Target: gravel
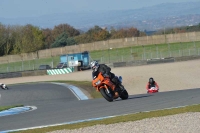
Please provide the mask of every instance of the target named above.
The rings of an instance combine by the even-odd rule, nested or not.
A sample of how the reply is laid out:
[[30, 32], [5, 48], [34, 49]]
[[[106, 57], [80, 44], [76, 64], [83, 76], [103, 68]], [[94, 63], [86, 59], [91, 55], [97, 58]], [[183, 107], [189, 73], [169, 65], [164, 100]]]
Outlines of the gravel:
[[71, 130], [59, 130], [51, 132], [48, 133], [107, 133], [105, 132], [114, 133], [200, 133], [200, 112], [194, 112], [196, 113], [188, 112], [190, 113], [186, 113], [168, 116], [152, 118], [145, 119], [137, 121], [131, 122], [126, 122], [113, 124], [105, 125], [96, 125], [94, 126], [77, 129]]

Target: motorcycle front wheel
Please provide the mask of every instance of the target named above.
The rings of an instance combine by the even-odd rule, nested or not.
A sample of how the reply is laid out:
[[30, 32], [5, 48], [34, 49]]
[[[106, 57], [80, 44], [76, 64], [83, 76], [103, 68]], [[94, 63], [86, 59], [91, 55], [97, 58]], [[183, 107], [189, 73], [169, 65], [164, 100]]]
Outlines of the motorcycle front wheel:
[[100, 88], [100, 92], [105, 99], [110, 102], [114, 101], [113, 100], [113, 97], [111, 93], [108, 93], [106, 89], [102, 88], [101, 90]]
[[120, 98], [123, 100], [128, 99], [129, 96], [127, 91], [125, 90], [122, 92], [121, 93]]
[[119, 86], [121, 90], [119, 91], [121, 91], [120, 94], [120, 98], [123, 100], [128, 99], [129, 95], [127, 91], [124, 87], [125, 86], [121, 85]]

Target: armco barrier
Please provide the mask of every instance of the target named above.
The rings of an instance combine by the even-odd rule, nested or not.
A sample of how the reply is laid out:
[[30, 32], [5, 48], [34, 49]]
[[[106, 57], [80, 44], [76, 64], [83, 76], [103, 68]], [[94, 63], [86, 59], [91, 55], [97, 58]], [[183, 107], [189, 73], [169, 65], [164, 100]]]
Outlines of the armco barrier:
[[113, 67], [119, 67], [128, 66], [132, 66], [147, 65], [153, 64], [166, 63], [175, 62], [184, 61], [191, 60], [200, 59], [200, 56], [184, 56], [180, 57], [176, 57], [160, 58], [153, 59], [141, 60], [127, 62], [123, 62], [113, 63]]
[[137, 61], [123, 62], [117, 62], [113, 63], [113, 67], [120, 67], [129, 66], [133, 66], [146, 65], [147, 63], [147, 61], [145, 60], [137, 60]]
[[113, 62], [113, 67], [122, 67], [126, 66], [126, 62], [115, 62], [114, 64]]
[[153, 59], [147, 60], [147, 64], [151, 64], [164, 63], [174, 62], [176, 60], [173, 58], [159, 58], [157, 59]]
[[74, 71], [70, 68], [65, 68], [61, 69], [53, 69], [47, 70], [47, 74], [49, 75], [53, 75], [64, 74], [73, 72]]
[[43, 75], [47, 75], [47, 71], [45, 70], [31, 70], [33, 71], [28, 71], [14, 72], [4, 73], [0, 73], [0, 79], [7, 78], [23, 77], [32, 76]]
[[175, 61], [185, 61], [189, 60], [200, 59], [200, 56], [183, 56], [181, 57], [175, 57]]
[[147, 65], [147, 61], [145, 60], [136, 60], [138, 61], [134, 61], [126, 62], [127, 67], [128, 66], [134, 66]]
[[31, 76], [43, 75], [47, 75], [47, 71], [45, 70], [36, 70], [32, 71], [25, 71], [21, 72], [22, 76], [22, 77]]
[[22, 77], [22, 73], [20, 72], [14, 72], [10, 73], [0, 73], [0, 79], [7, 78], [21, 77]]

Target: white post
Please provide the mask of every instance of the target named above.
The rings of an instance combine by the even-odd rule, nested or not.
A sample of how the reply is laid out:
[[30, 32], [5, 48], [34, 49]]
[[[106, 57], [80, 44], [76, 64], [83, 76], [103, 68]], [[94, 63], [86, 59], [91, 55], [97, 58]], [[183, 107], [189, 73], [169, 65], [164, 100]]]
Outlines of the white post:
[[189, 50], [189, 57], [190, 55], [190, 48]]
[[160, 50], [160, 58], [162, 58], [162, 52]]

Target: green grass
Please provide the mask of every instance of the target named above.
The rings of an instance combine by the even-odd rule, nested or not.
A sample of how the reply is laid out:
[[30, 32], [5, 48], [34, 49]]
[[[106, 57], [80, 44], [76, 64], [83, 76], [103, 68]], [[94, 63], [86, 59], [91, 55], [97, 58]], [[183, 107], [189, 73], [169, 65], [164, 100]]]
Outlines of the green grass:
[[144, 119], [148, 118], [159, 117], [178, 114], [189, 112], [200, 112], [200, 105], [193, 105], [191, 106], [182, 107], [178, 108], [168, 109], [154, 111], [146, 112], [141, 112], [133, 114], [131, 114], [109, 118], [101, 120], [96, 120], [88, 122], [83, 122], [74, 124], [70, 124], [58, 126], [48, 127], [38, 129], [34, 129], [30, 130], [20, 131], [20, 133], [44, 133], [57, 130], [70, 129], [75, 129], [80, 128], [97, 125], [98, 124], [111, 124], [115, 123], [124, 122], [135, 121]]
[[0, 111], [7, 110], [11, 108], [18, 107], [22, 107], [24, 105], [15, 105], [11, 106], [0, 106]]
[[[121, 62], [125, 61], [144, 60], [154, 58], [175, 57], [183, 56], [196, 55], [200, 54], [200, 42], [185, 42], [183, 43], [178, 43], [162, 44], [152, 45], [140, 46], [136, 46], [121, 48], [114, 48], [107, 50], [103, 50], [91, 51], [90, 54], [91, 59], [100, 61], [100, 63], [106, 63]], [[51, 66], [56, 67], [56, 66], [59, 62], [60, 57], [58, 56], [54, 56], [56, 57], [41, 59], [37, 59], [28, 61], [14, 62], [10, 63], [0, 64], [0, 73], [7, 72], [13, 72], [18, 71], [31, 70], [38, 69], [40, 64], [47, 64]]]

